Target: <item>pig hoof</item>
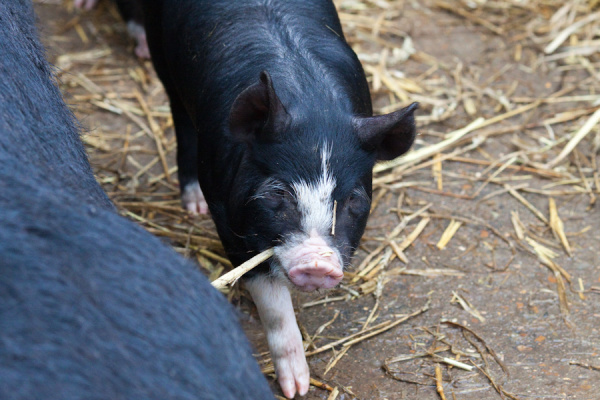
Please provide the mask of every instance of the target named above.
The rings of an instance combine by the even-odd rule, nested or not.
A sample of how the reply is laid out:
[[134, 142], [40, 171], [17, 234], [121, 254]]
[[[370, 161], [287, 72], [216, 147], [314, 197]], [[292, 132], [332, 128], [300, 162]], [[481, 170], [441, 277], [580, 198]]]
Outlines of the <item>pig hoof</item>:
[[97, 5], [98, 0], [74, 0], [74, 5], [76, 8], [88, 10], [88, 11], [95, 7], [96, 3]]
[[182, 203], [184, 208], [190, 213], [194, 215], [203, 214], [208, 214], [208, 206], [200, 187], [198, 182], [194, 182], [185, 186], [183, 190], [182, 197]]
[[309, 369], [302, 349], [300, 354], [293, 352], [286, 357], [279, 358], [275, 362], [278, 381], [284, 395], [291, 400], [297, 392], [302, 397], [308, 392], [309, 386]]
[[147, 42], [146, 41], [144, 37], [144, 41], [138, 41], [138, 43], [134, 51], [137, 57], [143, 59], [149, 59], [151, 58], [150, 53]]
[[151, 58], [146, 35], [144, 27], [140, 24], [134, 21], [129, 21], [127, 25], [128, 31], [131, 37], [135, 39], [137, 44], [134, 51], [137, 57], [144, 59], [149, 59]]

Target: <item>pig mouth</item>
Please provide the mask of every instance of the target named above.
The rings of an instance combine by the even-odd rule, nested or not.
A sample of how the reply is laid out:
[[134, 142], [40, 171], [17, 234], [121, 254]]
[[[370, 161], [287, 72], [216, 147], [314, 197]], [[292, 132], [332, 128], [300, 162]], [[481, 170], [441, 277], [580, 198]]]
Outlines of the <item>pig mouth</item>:
[[284, 245], [276, 247], [275, 252], [276, 258], [290, 282], [300, 291], [309, 292], [318, 289], [329, 289], [333, 288], [339, 284], [343, 278], [343, 270], [338, 253], [333, 249], [320, 237], [312, 236], [295, 245], [289, 246]]
[[329, 289], [333, 288], [339, 284], [343, 277], [343, 272], [335, 267], [322, 262], [314, 261], [316, 262], [293, 267], [288, 273], [288, 277], [295, 287], [302, 291], [309, 292], [318, 289]]

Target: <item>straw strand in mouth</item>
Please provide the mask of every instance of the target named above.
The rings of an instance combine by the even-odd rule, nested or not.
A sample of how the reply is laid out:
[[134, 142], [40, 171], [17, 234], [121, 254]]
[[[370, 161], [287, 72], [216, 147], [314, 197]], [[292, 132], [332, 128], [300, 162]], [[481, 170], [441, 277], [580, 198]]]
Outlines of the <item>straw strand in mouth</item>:
[[214, 287], [219, 290], [224, 288], [228, 285], [234, 285], [240, 277], [249, 271], [268, 259], [273, 256], [274, 252], [273, 248], [268, 248], [270, 249], [265, 250], [222, 276], [211, 282]]

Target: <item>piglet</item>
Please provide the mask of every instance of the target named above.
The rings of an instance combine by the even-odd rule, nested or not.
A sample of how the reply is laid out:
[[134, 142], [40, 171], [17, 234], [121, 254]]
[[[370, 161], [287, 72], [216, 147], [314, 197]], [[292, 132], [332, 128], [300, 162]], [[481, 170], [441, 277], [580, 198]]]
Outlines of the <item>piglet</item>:
[[276, 256], [245, 276], [246, 286], [254, 299], [264, 326], [279, 382], [286, 398], [306, 394], [309, 386], [309, 373], [291, 301], [290, 289], [309, 291], [332, 288], [339, 284], [364, 231], [370, 209], [372, 190], [372, 169], [376, 161], [397, 158], [410, 148], [415, 138], [414, 104], [387, 115], [373, 116], [368, 84], [359, 60], [346, 41], [333, 3], [328, 0], [146, 0], [142, 3], [147, 37], [154, 66], [168, 93], [175, 126], [178, 147], [177, 160], [184, 207], [192, 213], [211, 213], [224, 246], [232, 262], [237, 265], [266, 248], [274, 247]]

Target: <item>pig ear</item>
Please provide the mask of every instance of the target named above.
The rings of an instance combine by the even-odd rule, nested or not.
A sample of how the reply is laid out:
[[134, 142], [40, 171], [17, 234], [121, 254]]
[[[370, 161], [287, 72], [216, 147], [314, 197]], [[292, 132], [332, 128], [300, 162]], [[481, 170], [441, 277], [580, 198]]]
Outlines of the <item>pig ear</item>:
[[268, 141], [277, 140], [277, 135], [287, 124], [289, 117], [283, 105], [276, 94], [272, 84], [271, 76], [265, 71], [261, 71], [259, 82], [247, 88], [235, 99], [230, 113], [229, 122], [230, 131], [236, 139], [246, 142], [257, 139], [263, 141]]
[[413, 103], [407, 107], [389, 114], [377, 116], [356, 118], [354, 121], [355, 128], [359, 138], [364, 147], [370, 150], [376, 150], [376, 155], [378, 160], [390, 160], [399, 156], [407, 152], [413, 144], [416, 132], [415, 127], [414, 112], [418, 107], [418, 103]]

